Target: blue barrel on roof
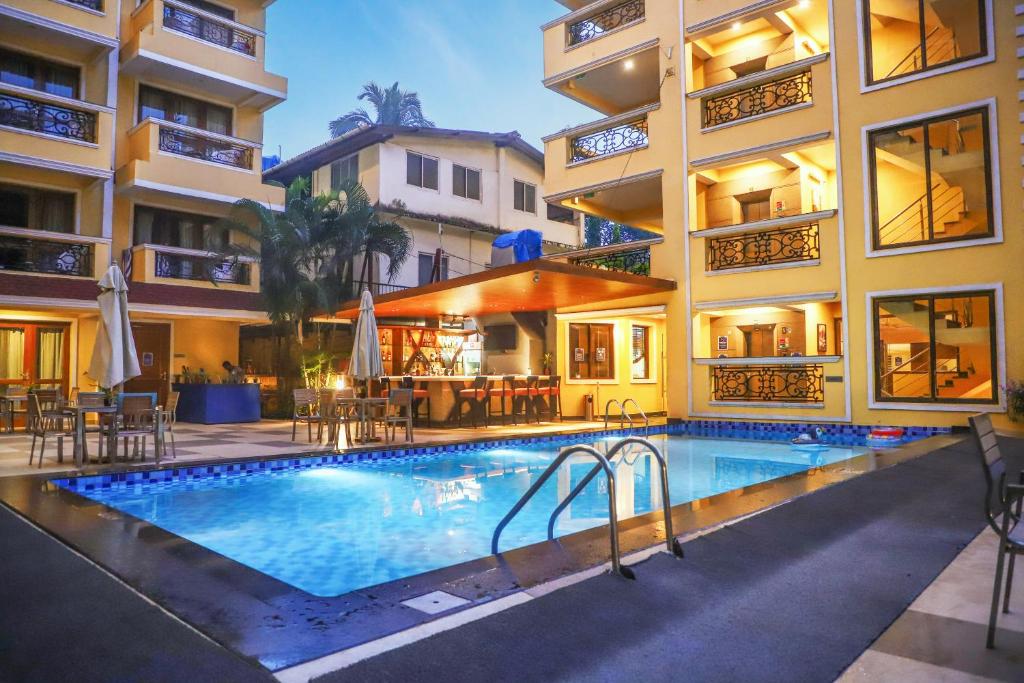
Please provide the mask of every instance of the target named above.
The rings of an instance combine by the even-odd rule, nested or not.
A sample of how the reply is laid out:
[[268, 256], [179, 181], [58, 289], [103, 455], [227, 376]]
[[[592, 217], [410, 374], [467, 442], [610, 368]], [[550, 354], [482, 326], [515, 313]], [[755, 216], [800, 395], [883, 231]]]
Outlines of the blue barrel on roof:
[[495, 266], [526, 262], [541, 257], [542, 253], [542, 234], [535, 230], [525, 229], [500, 235], [492, 242], [492, 254], [491, 265]]

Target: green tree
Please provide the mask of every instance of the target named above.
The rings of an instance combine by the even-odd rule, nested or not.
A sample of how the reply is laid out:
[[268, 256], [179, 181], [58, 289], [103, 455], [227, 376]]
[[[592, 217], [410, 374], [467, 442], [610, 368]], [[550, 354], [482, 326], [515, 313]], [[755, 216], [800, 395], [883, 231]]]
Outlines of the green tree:
[[388, 88], [383, 88], [374, 81], [364, 85], [358, 99], [368, 101], [374, 110], [373, 116], [361, 107], [339, 117], [329, 123], [330, 135], [335, 138], [360, 125], [393, 125], [427, 127], [432, 127], [436, 125], [424, 116], [421, 102], [416, 92], [400, 90], [398, 81]]

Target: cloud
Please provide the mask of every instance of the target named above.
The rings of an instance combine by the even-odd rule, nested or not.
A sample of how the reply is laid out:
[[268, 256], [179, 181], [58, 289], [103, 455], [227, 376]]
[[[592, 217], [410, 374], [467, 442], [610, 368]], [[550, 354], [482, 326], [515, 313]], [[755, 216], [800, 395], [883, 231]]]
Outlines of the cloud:
[[424, 57], [435, 57], [447, 74], [448, 80], [457, 88], [484, 84], [485, 80], [476, 60], [470, 57], [471, 40], [474, 33], [471, 26], [465, 25], [466, 9], [450, 2], [435, 2], [426, 7], [401, 3], [398, 13], [406, 35], [422, 41]]

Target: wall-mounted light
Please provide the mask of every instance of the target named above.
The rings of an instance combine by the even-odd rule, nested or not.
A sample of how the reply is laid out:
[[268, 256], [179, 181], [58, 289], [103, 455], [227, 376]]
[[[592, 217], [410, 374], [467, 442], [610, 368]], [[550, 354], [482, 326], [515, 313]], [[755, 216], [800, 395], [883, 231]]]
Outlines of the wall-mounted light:
[[738, 31], [742, 27], [742, 23], [738, 21], [735, 21], [731, 26], [732, 30], [734, 31]]
[[632, 71], [635, 66], [635, 61], [631, 58], [627, 59], [623, 62], [623, 67], [625, 71]]
[[535, 284], [540, 282], [541, 276], [539, 272], [540, 271], [534, 271], [532, 279]]

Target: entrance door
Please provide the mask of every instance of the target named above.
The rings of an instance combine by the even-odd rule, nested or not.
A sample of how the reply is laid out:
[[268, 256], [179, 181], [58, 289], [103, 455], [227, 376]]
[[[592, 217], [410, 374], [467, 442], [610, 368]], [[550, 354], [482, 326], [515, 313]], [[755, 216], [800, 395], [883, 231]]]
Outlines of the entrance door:
[[125, 383], [124, 392], [152, 392], [157, 394], [159, 404], [163, 405], [166, 401], [169, 384], [170, 346], [170, 325], [165, 323], [146, 323], [132, 322], [131, 326], [142, 375]]
[[775, 356], [775, 324], [770, 325], [744, 326], [739, 326], [744, 336], [746, 357], [754, 357]]

